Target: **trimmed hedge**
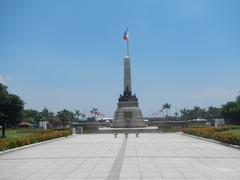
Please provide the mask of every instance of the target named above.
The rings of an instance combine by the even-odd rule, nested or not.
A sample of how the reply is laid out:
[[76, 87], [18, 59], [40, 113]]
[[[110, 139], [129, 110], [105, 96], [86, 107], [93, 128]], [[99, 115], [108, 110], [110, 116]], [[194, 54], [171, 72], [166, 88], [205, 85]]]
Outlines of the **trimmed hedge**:
[[238, 136], [228, 132], [224, 132], [233, 129], [240, 129], [240, 127], [234, 126], [224, 126], [219, 128], [209, 127], [191, 128], [187, 128], [182, 130], [183, 132], [189, 134], [206, 138], [210, 139], [214, 139], [214, 140], [230, 144], [236, 145], [240, 145], [240, 136]]
[[33, 131], [32, 130], [31, 135], [26, 136], [17, 138], [4, 139], [0, 139], [0, 151], [1, 151], [13, 148], [20, 147], [26, 145], [44, 141], [61, 137], [63, 137], [71, 135], [72, 133], [71, 129], [52, 129], [50, 130]]

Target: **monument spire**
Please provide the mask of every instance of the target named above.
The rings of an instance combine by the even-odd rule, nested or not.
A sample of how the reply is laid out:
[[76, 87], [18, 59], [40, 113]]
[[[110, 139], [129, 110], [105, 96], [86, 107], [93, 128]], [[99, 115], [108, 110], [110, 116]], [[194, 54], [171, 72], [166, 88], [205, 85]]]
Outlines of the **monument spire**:
[[129, 49], [129, 43], [128, 28], [127, 29], [124, 33], [124, 35], [123, 39], [127, 41], [127, 54], [124, 59], [124, 93], [126, 93], [126, 92], [130, 94], [131, 94], [132, 91], [131, 86], [131, 69], [130, 64]]
[[130, 93], [132, 92], [131, 85], [131, 73], [130, 60], [129, 56], [126, 56], [124, 59], [124, 93], [126, 92]]

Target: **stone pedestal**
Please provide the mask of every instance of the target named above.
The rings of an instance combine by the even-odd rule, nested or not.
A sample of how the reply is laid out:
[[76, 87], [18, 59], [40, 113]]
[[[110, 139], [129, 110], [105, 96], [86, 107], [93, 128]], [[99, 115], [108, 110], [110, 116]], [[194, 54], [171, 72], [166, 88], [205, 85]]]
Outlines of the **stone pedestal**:
[[141, 111], [138, 107], [129, 107], [129, 105], [128, 104], [124, 104], [118, 103], [118, 107], [116, 111], [115, 110], [114, 120], [112, 126], [112, 127], [117, 128], [126, 128], [141, 127], [145, 127], [145, 123], [143, 119], [143, 117]]

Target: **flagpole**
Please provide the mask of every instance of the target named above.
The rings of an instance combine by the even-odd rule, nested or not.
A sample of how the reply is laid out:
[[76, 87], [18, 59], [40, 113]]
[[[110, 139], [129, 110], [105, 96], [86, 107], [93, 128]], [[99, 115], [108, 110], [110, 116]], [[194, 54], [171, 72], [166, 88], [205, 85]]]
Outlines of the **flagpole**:
[[129, 56], [129, 40], [127, 40], [127, 56]]
[[127, 56], [129, 56], [129, 44], [128, 31], [128, 27], [127, 29], [124, 33], [124, 35], [123, 39], [127, 41]]

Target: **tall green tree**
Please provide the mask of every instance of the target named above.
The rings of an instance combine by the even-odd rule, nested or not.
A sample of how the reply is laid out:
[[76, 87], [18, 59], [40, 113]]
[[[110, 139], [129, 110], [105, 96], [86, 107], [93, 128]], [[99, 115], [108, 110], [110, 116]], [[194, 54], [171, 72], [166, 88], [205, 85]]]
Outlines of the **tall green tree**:
[[188, 110], [185, 108], [184, 108], [180, 110], [181, 115], [181, 119], [184, 120], [189, 120], [188, 115]]
[[199, 106], [195, 106], [191, 112], [190, 110], [192, 118], [193, 119], [206, 119], [207, 117], [207, 113], [206, 109], [198, 107]]
[[207, 119], [211, 119], [210, 120], [212, 119], [221, 118], [223, 117], [222, 112], [222, 108], [219, 108], [211, 106], [209, 107], [208, 108], [208, 112], [207, 110], [208, 115]]
[[50, 111], [45, 107], [44, 108], [39, 114], [40, 114], [40, 121], [47, 121], [51, 123], [54, 119], [55, 118], [54, 113]]
[[28, 109], [24, 109], [22, 112], [22, 119], [25, 121], [30, 122], [28, 123], [39, 122], [40, 120], [40, 112], [36, 111], [38, 110]]
[[24, 103], [23, 100], [20, 99], [20, 97], [14, 94], [9, 93], [7, 90], [7, 86], [4, 85], [0, 83], [0, 120], [2, 127], [2, 137], [5, 137], [5, 130], [6, 126], [11, 127], [15, 126], [20, 122], [23, 108], [24, 107]]
[[57, 112], [57, 115], [56, 116], [58, 121], [60, 125], [60, 126], [65, 127], [71, 124], [71, 123], [74, 119], [74, 113], [68, 110], [64, 109], [64, 110]]
[[226, 104], [222, 106], [223, 110], [222, 113], [224, 117], [227, 121], [228, 123], [233, 124], [240, 124], [240, 96], [238, 96], [235, 101], [231, 102], [227, 102]]
[[217, 118], [221, 116], [220, 113], [221, 115], [221, 109], [213, 107], [209, 107], [209, 108], [207, 111], [205, 108], [201, 108], [197, 106], [196, 105], [193, 109], [189, 109], [183, 108], [185, 109], [180, 110], [181, 115], [181, 119], [184, 120], [202, 119], [210, 119]]

